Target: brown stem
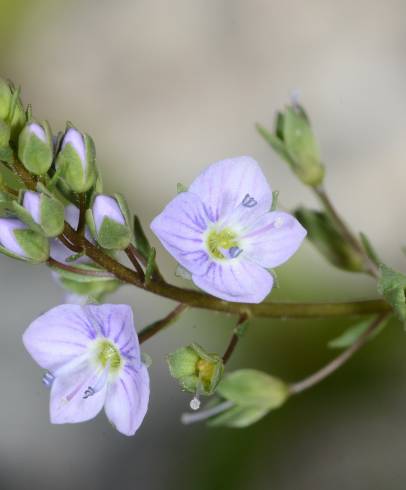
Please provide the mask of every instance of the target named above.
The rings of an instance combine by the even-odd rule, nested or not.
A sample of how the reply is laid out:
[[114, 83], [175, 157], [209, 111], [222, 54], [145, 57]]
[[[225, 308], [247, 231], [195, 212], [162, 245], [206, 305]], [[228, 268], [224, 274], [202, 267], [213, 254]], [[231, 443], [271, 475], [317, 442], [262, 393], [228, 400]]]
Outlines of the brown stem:
[[242, 314], [239, 318], [236, 326], [231, 337], [228, 345], [223, 355], [223, 363], [226, 364], [232, 355], [237, 345], [241, 335], [238, 333], [238, 329], [243, 323], [247, 321], [248, 317], [248, 315], [246, 314]]
[[76, 253], [80, 253], [82, 250], [82, 248], [72, 243], [62, 234], [58, 236], [58, 239], [67, 247], [71, 250]]
[[167, 316], [149, 325], [140, 331], [138, 335], [139, 340], [140, 344], [144, 342], [169, 325], [179, 318], [179, 316], [189, 307], [184, 304], [179, 304], [175, 309], [170, 312]]
[[125, 250], [127, 256], [131, 262], [134, 266], [140, 277], [143, 282], [145, 278], [144, 272], [138, 260], [139, 260], [139, 254], [137, 254], [137, 251], [134, 245], [130, 244]]
[[315, 373], [301, 381], [290, 385], [289, 390], [291, 394], [298, 394], [308, 389], [317, 384], [336, 371], [343, 365], [367, 342], [370, 337], [379, 327], [382, 322], [388, 315], [388, 313], [384, 313], [374, 319], [367, 330], [346, 350], [321, 369]]
[[16, 173], [25, 186], [27, 188], [31, 190], [36, 190], [36, 181], [31, 175], [19, 161], [16, 157], [15, 157], [12, 165]]
[[83, 193], [79, 193], [78, 197], [79, 201], [79, 217], [77, 229], [77, 232], [82, 235], [84, 234], [86, 221], [86, 195]]
[[95, 277], [106, 278], [116, 278], [113, 274], [107, 272], [94, 270], [84, 269], [70, 265], [59, 262], [52, 258], [48, 258], [47, 262], [50, 267], [70, 272], [82, 275]]

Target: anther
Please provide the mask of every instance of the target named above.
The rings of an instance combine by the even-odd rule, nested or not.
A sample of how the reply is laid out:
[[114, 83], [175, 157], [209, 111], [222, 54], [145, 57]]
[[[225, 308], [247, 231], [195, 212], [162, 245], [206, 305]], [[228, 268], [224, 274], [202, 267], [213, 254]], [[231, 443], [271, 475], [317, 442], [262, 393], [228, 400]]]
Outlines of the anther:
[[97, 392], [90, 386], [85, 390], [83, 398], [84, 399], [90, 398], [89, 397], [94, 395]]
[[252, 208], [256, 206], [257, 205], [257, 201], [253, 197], [248, 194], [246, 194], [242, 201], [242, 205], [248, 208]]
[[42, 380], [43, 384], [48, 387], [51, 387], [52, 384], [55, 378], [55, 377], [52, 373], [48, 372], [43, 376]]
[[236, 246], [229, 248], [229, 255], [231, 258], [235, 258], [239, 256], [243, 251], [243, 250]]

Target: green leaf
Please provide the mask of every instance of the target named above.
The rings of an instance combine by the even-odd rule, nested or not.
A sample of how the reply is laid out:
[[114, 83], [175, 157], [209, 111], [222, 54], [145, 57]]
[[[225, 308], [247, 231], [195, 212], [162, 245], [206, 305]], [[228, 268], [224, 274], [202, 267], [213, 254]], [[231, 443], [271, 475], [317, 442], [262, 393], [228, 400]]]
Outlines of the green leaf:
[[264, 138], [266, 142], [268, 142], [275, 152], [293, 168], [295, 164], [288, 152], [282, 139], [275, 135], [270, 132], [262, 126], [260, 124], [256, 124], [256, 128], [260, 135]]
[[[367, 331], [371, 324], [371, 319], [357, 323], [346, 330], [338, 337], [328, 342], [328, 347], [334, 349], [343, 349], [349, 347], [357, 341], [362, 334]], [[381, 324], [378, 329], [374, 331], [372, 335], [369, 336], [368, 341], [369, 341], [376, 337], [384, 329], [388, 322], [389, 318], [388, 316]]]
[[134, 235], [135, 245], [138, 250], [143, 256], [146, 260], [150, 253], [151, 247], [142, 227], [141, 223], [138, 216], [134, 215], [134, 222], [133, 220], [134, 228]]
[[406, 300], [404, 288], [406, 287], [406, 277], [404, 274], [397, 272], [383, 264], [380, 264], [380, 278], [378, 281], [378, 292], [384, 296], [386, 300], [392, 307], [399, 320], [406, 326]]
[[227, 375], [219, 384], [217, 391], [222, 397], [235, 403], [236, 405], [245, 406], [267, 407], [268, 409], [280, 407], [288, 397], [288, 387], [283, 381], [260, 371], [249, 369], [242, 369]]
[[361, 231], [360, 236], [360, 238], [363, 246], [368, 256], [374, 264], [378, 266], [379, 267], [382, 263], [382, 262], [379, 257], [367, 236], [363, 233]]

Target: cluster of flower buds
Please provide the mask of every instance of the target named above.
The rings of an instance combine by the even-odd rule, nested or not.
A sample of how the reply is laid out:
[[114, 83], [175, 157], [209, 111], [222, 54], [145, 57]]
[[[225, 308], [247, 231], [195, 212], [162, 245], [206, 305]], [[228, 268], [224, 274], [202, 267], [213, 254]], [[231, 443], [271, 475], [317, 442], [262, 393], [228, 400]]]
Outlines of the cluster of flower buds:
[[[20, 92], [10, 83], [0, 78], [0, 251], [15, 258], [34, 263], [46, 262], [50, 257], [65, 264], [73, 260], [80, 267], [93, 267], [89, 260], [83, 260], [64, 245], [65, 241], [59, 236], [64, 232], [65, 222], [75, 229], [86, 224], [85, 235], [88, 240], [95, 242], [103, 249], [114, 251], [126, 249], [133, 239], [130, 214], [124, 199], [121, 195], [104, 195], [96, 165], [95, 146], [91, 137], [68, 122], [64, 133], [54, 135], [48, 122], [34, 119], [30, 106], [25, 112], [20, 97]], [[97, 282], [97, 291], [107, 288], [110, 292], [118, 283], [97, 279], [90, 281], [80, 278], [76, 282], [71, 274], [64, 273], [61, 269], [59, 278], [67, 288], [71, 285], [73, 290], [87, 291], [87, 285], [92, 292]], [[79, 220], [80, 211], [83, 219]]]

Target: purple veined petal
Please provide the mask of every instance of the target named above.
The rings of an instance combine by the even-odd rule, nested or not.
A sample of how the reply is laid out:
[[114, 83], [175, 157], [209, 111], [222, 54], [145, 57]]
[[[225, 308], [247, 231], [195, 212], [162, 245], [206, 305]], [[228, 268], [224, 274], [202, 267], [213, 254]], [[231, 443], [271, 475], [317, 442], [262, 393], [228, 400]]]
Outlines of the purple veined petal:
[[89, 321], [82, 306], [77, 305], [61, 305], [52, 309], [35, 320], [28, 327], [23, 336], [23, 342], [27, 350], [36, 362], [43, 368], [53, 372], [70, 362], [75, 358], [82, 356], [88, 349], [89, 344], [96, 338], [97, 332], [94, 326]]
[[201, 199], [190, 192], [183, 192], [174, 198], [165, 208], [162, 213], [153, 220], [150, 226], [168, 252], [185, 268], [192, 273], [201, 274], [205, 272], [209, 264], [209, 257], [206, 251], [203, 235], [209, 223], [209, 219], [204, 205]]
[[189, 191], [198, 195], [206, 205], [210, 219], [215, 222], [224, 217], [235, 208], [240, 205], [247, 195], [253, 198], [258, 202], [263, 202], [268, 211], [271, 207], [272, 201], [272, 194], [271, 189], [260, 167], [256, 161], [250, 157], [246, 156], [227, 159], [217, 162], [211, 165], [196, 178], [189, 188]]
[[111, 423], [115, 426], [117, 430], [125, 435], [130, 436], [134, 435], [141, 424], [144, 418], [148, 408], [150, 390], [149, 383], [149, 376], [147, 368], [142, 364], [139, 369], [129, 368], [125, 367], [120, 376], [115, 382], [109, 385], [105, 405], [105, 409], [106, 415]]
[[100, 377], [100, 373], [88, 364], [86, 364], [80, 368], [67, 374], [58, 376], [54, 379], [51, 390], [50, 401], [50, 415], [51, 423], [55, 424], [74, 423], [83, 422], [94, 418], [101, 410], [105, 402], [107, 390], [107, 383], [91, 396], [86, 396], [86, 392], [95, 384]]
[[271, 274], [263, 268], [255, 263], [245, 259], [242, 257], [234, 260], [228, 260], [223, 263], [217, 262], [212, 262], [206, 274], [201, 276], [193, 275], [192, 277], [194, 284], [203, 290], [212, 295], [228, 301], [236, 302], [259, 303], [270, 293], [273, 285], [273, 278]]
[[17, 240], [14, 231], [18, 229], [25, 229], [28, 227], [18, 219], [2, 218], [0, 220], [0, 245], [2, 246], [10, 252], [21, 257], [25, 257], [26, 254]]
[[107, 195], [103, 195], [99, 194], [95, 199], [92, 207], [93, 215], [96, 230], [98, 233], [100, 229], [105, 218], [107, 217], [125, 226], [125, 220], [121, 210], [117, 202], [113, 197]]
[[41, 224], [41, 215], [40, 202], [41, 198], [39, 193], [32, 191], [25, 191], [23, 198], [23, 206], [29, 213], [33, 219], [37, 224]]
[[131, 358], [132, 362], [135, 366], [141, 365], [141, 358], [138, 338], [135, 332], [132, 308], [127, 305], [122, 305], [104, 304], [102, 305], [86, 305], [84, 308], [88, 317], [90, 322], [97, 328], [100, 334], [114, 342], [119, 348], [122, 356]]
[[276, 267], [287, 261], [299, 248], [307, 233], [301, 224], [297, 221], [295, 217], [287, 213], [274, 211], [266, 214], [259, 220], [255, 224], [243, 238], [242, 245], [246, 256], [263, 267], [268, 268]]

